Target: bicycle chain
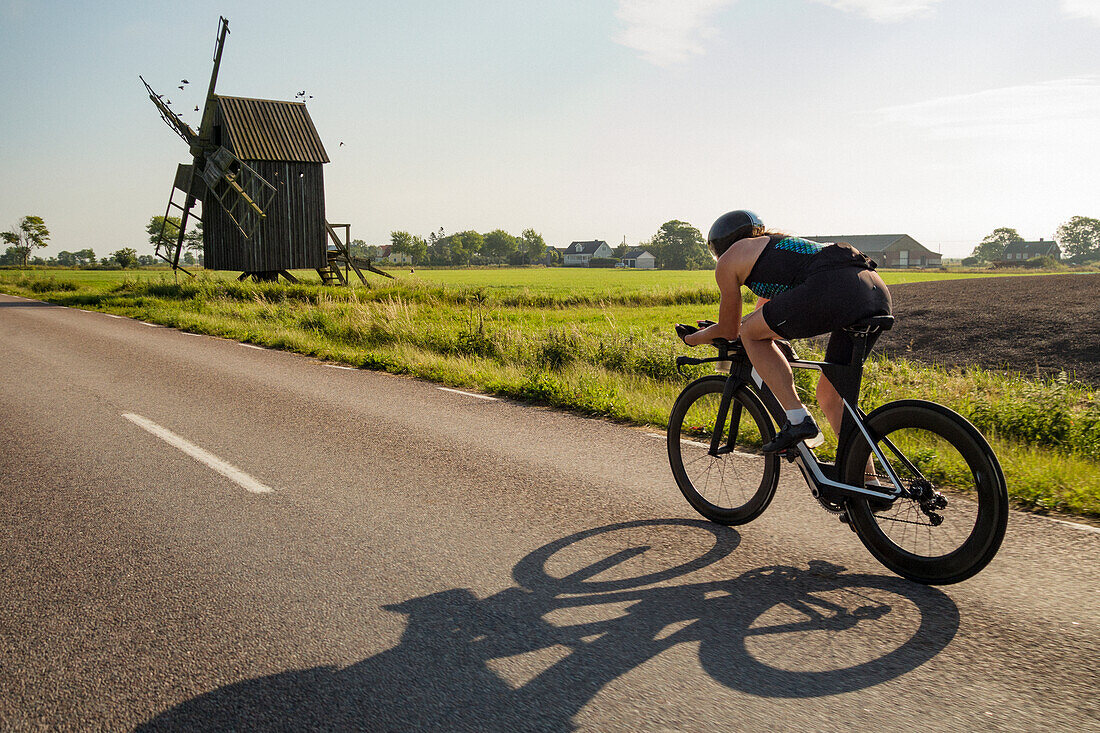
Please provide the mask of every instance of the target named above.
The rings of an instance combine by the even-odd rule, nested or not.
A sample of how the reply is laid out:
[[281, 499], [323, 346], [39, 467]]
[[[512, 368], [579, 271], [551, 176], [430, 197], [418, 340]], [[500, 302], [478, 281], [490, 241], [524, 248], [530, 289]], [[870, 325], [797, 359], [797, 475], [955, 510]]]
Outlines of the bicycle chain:
[[846, 511], [846, 507], [842, 504], [834, 503], [820, 497], [815, 497], [820, 506], [828, 513], [835, 516], [840, 516]]

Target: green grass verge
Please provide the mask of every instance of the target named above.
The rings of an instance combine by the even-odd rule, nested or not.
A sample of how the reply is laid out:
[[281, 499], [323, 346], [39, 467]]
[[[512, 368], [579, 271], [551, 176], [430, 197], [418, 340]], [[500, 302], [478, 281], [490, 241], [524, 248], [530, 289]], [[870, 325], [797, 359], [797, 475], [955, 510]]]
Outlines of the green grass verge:
[[[675, 371], [674, 356], [690, 351], [675, 338], [669, 324], [713, 315], [717, 301], [715, 286], [693, 278], [699, 273], [665, 273], [669, 278], [620, 288], [598, 285], [606, 270], [510, 270], [522, 287], [495, 287], [482, 276], [473, 277], [475, 285], [446, 284], [422, 279], [375, 282], [368, 288], [328, 288], [313, 284], [253, 284], [211, 275], [175, 282], [169, 274], [147, 279], [114, 272], [114, 277], [87, 281], [66, 272], [34, 273], [0, 272], [0, 291], [47, 299], [55, 303], [122, 314], [186, 330], [275, 347], [365, 368], [379, 369], [636, 424], [665, 427], [672, 402], [691, 376], [706, 373], [700, 368], [683, 375]], [[1100, 396], [1094, 388], [1062, 378], [1041, 380], [976, 368], [947, 369], [874, 356], [867, 365], [863, 406], [868, 410], [894, 399], [916, 397], [941, 402], [972, 420], [990, 439], [1003, 465], [1012, 497], [1019, 507], [1100, 518]], [[812, 402], [813, 377], [799, 371], [797, 385]], [[809, 357], [821, 356], [809, 342], [797, 345]], [[502, 274], [499, 270], [477, 270], [468, 272]]]

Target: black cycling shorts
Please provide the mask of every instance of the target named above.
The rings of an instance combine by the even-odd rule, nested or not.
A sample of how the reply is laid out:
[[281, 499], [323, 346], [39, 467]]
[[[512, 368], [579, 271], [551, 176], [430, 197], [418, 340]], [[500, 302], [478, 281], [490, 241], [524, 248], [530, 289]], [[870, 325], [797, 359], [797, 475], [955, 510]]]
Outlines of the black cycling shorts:
[[831, 334], [824, 361], [848, 363], [851, 355], [852, 338], [841, 329], [863, 319], [891, 313], [891, 296], [880, 276], [873, 270], [855, 266], [843, 266], [838, 268], [822, 269], [808, 275], [804, 282], [770, 299], [762, 308], [764, 320], [772, 331], [787, 339], [807, 338], [827, 333]]

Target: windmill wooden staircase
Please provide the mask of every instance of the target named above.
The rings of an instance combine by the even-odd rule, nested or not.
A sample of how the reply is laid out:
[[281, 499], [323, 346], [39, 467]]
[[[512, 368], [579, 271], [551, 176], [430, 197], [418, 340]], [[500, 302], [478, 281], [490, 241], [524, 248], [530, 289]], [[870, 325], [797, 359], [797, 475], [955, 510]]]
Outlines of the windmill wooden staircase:
[[[327, 262], [326, 266], [317, 270], [324, 285], [348, 285], [351, 272], [356, 273], [365, 286], [367, 282], [361, 268], [392, 279], [393, 276], [377, 268], [368, 260], [353, 256], [350, 251], [350, 224], [331, 224], [326, 221], [326, 229], [330, 242], [327, 252]], [[336, 229], [343, 229], [343, 239], [342, 241]]]

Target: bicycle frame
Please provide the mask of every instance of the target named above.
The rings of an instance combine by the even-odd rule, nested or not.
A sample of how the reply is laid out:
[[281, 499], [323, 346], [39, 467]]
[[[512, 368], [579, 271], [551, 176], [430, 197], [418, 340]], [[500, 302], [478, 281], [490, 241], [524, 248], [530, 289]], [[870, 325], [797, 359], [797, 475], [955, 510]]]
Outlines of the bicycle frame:
[[[784, 455], [798, 466], [815, 498], [825, 490], [847, 496], [878, 499], [890, 501], [908, 494], [891, 465], [870, 435], [863, 420], [866, 416], [857, 406], [862, 377], [862, 365], [867, 353], [866, 344], [867, 333], [854, 333], [853, 365], [795, 359], [788, 360], [792, 368], [818, 371], [828, 378], [839, 394], [845, 409], [837, 448], [837, 463], [831, 464], [818, 460], [810, 447], [801, 441]], [[739, 414], [728, 416], [733, 395], [744, 384], [756, 395], [777, 424], [782, 424], [786, 418], [784, 409], [753, 367], [743, 351], [730, 353], [731, 344], [715, 342], [720, 354], [716, 357], [701, 359], [677, 357], [677, 365], [722, 362], [730, 362], [729, 377], [724, 388], [708, 453], [713, 456], [731, 452], [736, 442], [736, 431], [740, 418]], [[866, 441], [892, 483], [892, 490], [880, 491], [838, 482], [835, 468], [850, 448], [852, 441], [860, 438]], [[918, 469], [888, 440], [884, 440], [885, 445], [914, 475], [923, 478]], [[721, 437], [727, 424], [731, 425], [726, 446], [721, 446]]]

